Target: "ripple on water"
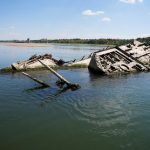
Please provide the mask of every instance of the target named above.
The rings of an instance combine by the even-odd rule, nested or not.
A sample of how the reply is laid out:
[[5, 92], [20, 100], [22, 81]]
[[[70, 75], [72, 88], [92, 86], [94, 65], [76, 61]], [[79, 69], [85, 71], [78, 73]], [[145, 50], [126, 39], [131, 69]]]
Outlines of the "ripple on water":
[[130, 132], [129, 128], [133, 127], [136, 123], [133, 122], [133, 119], [131, 122], [132, 116], [132, 108], [131, 110], [129, 106], [128, 110], [124, 104], [125, 101], [119, 100], [125, 96], [123, 95], [119, 97], [118, 98], [114, 96], [109, 98], [105, 97], [105, 94], [100, 96], [100, 89], [98, 95], [96, 90], [91, 92], [87, 89], [81, 89], [81, 90], [74, 92], [69, 92], [62, 95], [58, 98], [57, 105], [65, 111], [71, 119], [81, 121], [86, 123], [87, 124], [91, 125], [91, 129], [90, 130], [86, 132], [91, 132], [95, 131], [95, 133], [102, 134], [105, 136], [118, 135], [125, 135], [129, 132]]

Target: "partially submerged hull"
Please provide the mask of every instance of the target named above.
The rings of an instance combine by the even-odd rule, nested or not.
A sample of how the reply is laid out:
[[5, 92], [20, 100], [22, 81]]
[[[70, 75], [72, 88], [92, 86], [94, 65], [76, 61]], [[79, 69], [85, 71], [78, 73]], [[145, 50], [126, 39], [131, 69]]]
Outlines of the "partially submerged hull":
[[91, 58], [92, 57], [81, 60], [69, 63], [70, 64], [67, 64], [68, 67], [79, 66], [84, 66], [88, 67], [90, 63], [91, 59]]
[[57, 65], [57, 61], [53, 59], [51, 55], [46, 54], [46, 55], [41, 56], [37, 56], [35, 55], [30, 58], [28, 59], [30, 60], [20, 61], [22, 62], [13, 63], [11, 66], [13, 70], [25, 70], [30, 69], [43, 68], [43, 66], [38, 60], [38, 59], [43, 61], [46, 65], [53, 67], [56, 67]]
[[[51, 54], [46, 54], [42, 56], [41, 55], [37, 56], [35, 55], [30, 58], [27, 60], [15, 63], [11, 65], [11, 71], [14, 70], [18, 71], [32, 69], [32, 70], [36, 69], [43, 68], [43, 65], [37, 60], [42, 60], [42, 62], [48, 66], [53, 67], [57, 67], [62, 66], [70, 68], [75, 67], [80, 67], [78, 68], [84, 67], [88, 67], [91, 71], [107, 75], [118, 73], [125, 73], [141, 71], [146, 71], [150, 70], [150, 46], [146, 46], [146, 45], [137, 41], [136, 41], [132, 44], [122, 45], [122, 46], [103, 49], [90, 54], [90, 55], [86, 57], [84, 55], [81, 59], [77, 60], [76, 59], [71, 61], [65, 62], [62, 60], [57, 60], [53, 58]], [[5, 68], [7, 69], [1, 69], [0, 72], [4, 71], [10, 70], [10, 68]]]
[[[23, 70], [30, 69], [41, 68], [44, 66], [40, 65], [42, 64], [37, 61], [33, 62], [27, 61], [24, 62], [18, 63], [14, 63], [11, 65], [13, 70]], [[56, 64], [53, 60], [47, 59], [42, 60], [45, 61], [43, 62], [49, 66], [55, 67], [56, 65]]]
[[90, 55], [86, 57], [84, 56], [80, 59], [79, 60], [75, 59], [74, 60], [69, 62], [67, 65], [68, 67], [79, 66], [83, 66], [88, 67], [90, 63], [92, 55], [94, 54], [92, 52]]
[[150, 65], [150, 48], [145, 45], [141, 43], [136, 41], [132, 46], [132, 44], [128, 45], [121, 46], [108, 49], [97, 52], [94, 53], [92, 57], [89, 65], [89, 69], [95, 72], [108, 75], [116, 73], [125, 73], [141, 71], [146, 71], [150, 69], [149, 67]]

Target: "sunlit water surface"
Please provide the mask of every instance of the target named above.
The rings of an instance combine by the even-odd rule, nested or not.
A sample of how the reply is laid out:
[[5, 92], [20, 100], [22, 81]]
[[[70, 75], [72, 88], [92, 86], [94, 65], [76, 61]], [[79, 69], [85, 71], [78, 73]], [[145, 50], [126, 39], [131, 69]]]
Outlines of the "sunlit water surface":
[[[20, 73], [11, 74], [1, 74], [0, 79], [0, 150], [7, 150], [72, 150], [118, 150], [122, 149], [129, 150], [150, 150], [150, 73], [143, 73], [109, 77], [101, 77], [98, 75], [91, 74], [87, 69], [73, 69], [71, 70], [58, 70], [58, 72], [74, 83], [78, 83], [81, 85], [81, 89], [72, 92], [72, 91], [61, 92], [55, 84], [56, 78], [48, 71], [39, 71], [29, 72], [29, 73], [51, 85], [51, 87], [43, 89], [37, 87], [40, 86]], [[52, 44], [48, 47], [42, 48], [21, 48], [0, 46], [0, 68], [6, 67], [12, 63], [29, 57], [34, 54], [52, 53], [55, 58], [62, 58], [66, 60], [70, 60], [74, 58], [80, 58], [84, 55], [88, 55], [95, 50], [102, 48], [98, 46], [78, 45], [64, 45]]]

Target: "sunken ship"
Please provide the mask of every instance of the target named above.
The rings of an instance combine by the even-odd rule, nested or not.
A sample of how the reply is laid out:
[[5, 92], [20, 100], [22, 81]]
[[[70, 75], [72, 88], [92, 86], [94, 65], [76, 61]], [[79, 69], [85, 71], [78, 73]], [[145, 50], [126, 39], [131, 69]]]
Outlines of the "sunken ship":
[[109, 48], [95, 52], [92, 54], [91, 59], [89, 63], [88, 67], [91, 71], [106, 75], [108, 75], [118, 73], [127, 73], [131, 72], [148, 71], [150, 70], [150, 46], [148, 46], [144, 43], [142, 43], [138, 41], [135, 41], [131, 44], [129, 44], [116, 47]]

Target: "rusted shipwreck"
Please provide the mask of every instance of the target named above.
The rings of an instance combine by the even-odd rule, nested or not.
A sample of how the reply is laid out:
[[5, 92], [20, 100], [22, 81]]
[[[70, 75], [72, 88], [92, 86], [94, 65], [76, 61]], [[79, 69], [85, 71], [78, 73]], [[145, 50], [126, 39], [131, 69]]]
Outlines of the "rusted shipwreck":
[[86, 57], [85, 56], [78, 60], [76, 59], [69, 61], [66, 62], [62, 60], [57, 60], [53, 58], [51, 54], [39, 55], [40, 56], [34, 55], [30, 58], [27, 60], [18, 62], [11, 65], [11, 69], [18, 71], [23, 70], [33, 69], [45, 67], [38, 61], [40, 60], [45, 64], [48, 66], [53, 67], [58, 67], [63, 66], [68, 67], [68, 68], [73, 66], [80, 67], [82, 66], [87, 67], [92, 71], [100, 74], [109, 75], [117, 73], [127, 73], [131, 72], [148, 71], [150, 70], [150, 46], [135, 40], [133, 43], [127, 44], [125, 45], [105, 48], [101, 50], [92, 53]]
[[115, 47], [103, 50], [93, 53], [91, 60], [89, 64], [89, 69], [95, 72], [108, 75], [116, 73], [124, 73], [142, 71], [146, 71], [150, 70], [150, 47], [145, 45], [144, 43], [141, 43], [135, 40], [133, 44], [129, 44], [117, 47]]
[[[76, 90], [80, 88], [80, 85], [78, 84], [74, 84], [69, 81], [66, 79], [61, 75], [51, 68], [51, 67], [62, 66], [65, 62], [62, 60], [61, 59], [59, 60], [54, 59], [51, 54], [47, 54], [43, 55], [38, 55], [40, 56], [34, 55], [28, 59], [28, 60], [15, 63], [14, 62], [11, 66], [13, 70], [20, 71], [29, 69], [42, 68], [42, 67], [46, 68], [58, 78], [59, 80], [56, 81], [56, 84], [57, 86], [66, 90], [71, 89], [72, 91]], [[22, 72], [22, 74], [29, 78], [38, 83], [44, 87], [49, 87], [49, 85], [41, 80], [36, 78], [25, 72]], [[65, 88], [64, 86], [65, 84]]]
[[92, 71], [101, 74], [108, 75], [118, 73], [125, 73], [141, 71], [146, 71], [150, 70], [150, 46], [148, 46], [145, 44], [135, 40], [133, 43], [125, 45], [105, 48], [103, 49], [90, 54], [87, 58], [81, 59], [81, 60], [70, 63], [69, 66], [74, 65], [86, 65]]

